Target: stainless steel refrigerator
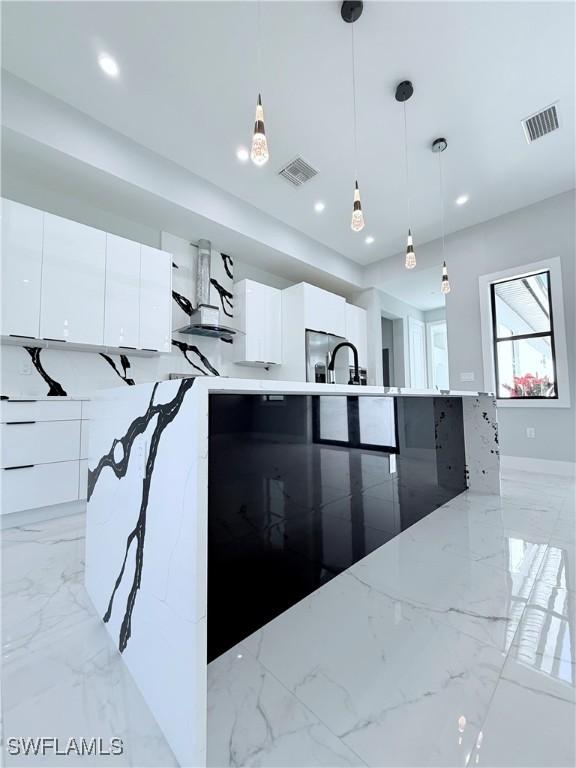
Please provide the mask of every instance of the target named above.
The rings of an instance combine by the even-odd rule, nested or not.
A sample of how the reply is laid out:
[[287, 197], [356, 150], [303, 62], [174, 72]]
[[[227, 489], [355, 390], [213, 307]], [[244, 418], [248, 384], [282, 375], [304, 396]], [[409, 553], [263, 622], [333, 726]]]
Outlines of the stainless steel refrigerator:
[[[327, 368], [333, 350], [341, 341], [347, 341], [343, 337], [316, 331], [306, 330], [306, 380], [310, 382], [323, 383], [331, 381]], [[333, 383], [347, 384], [350, 378], [349, 349], [343, 348], [337, 355], [335, 365]]]

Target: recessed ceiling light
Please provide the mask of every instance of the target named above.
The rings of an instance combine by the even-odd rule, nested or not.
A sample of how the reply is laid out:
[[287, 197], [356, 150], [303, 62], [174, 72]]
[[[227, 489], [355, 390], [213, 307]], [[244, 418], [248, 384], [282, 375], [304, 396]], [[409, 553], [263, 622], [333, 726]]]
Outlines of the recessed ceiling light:
[[460, 206], [465, 204], [467, 203], [469, 199], [469, 195], [467, 194], [462, 194], [456, 198], [455, 203]]
[[119, 68], [117, 63], [114, 58], [107, 54], [99, 54], [98, 63], [100, 67], [108, 76], [113, 77], [117, 77], [119, 73]]
[[314, 210], [318, 213], [319, 213], [323, 212], [325, 208], [325, 204], [321, 201], [317, 201], [314, 206]]
[[242, 162], [247, 162], [249, 158], [250, 157], [249, 152], [245, 147], [239, 147], [237, 150], [236, 155], [238, 159]]
[[373, 243], [374, 241], [374, 237], [372, 236], [367, 236], [365, 239], [365, 243], [369, 245]]

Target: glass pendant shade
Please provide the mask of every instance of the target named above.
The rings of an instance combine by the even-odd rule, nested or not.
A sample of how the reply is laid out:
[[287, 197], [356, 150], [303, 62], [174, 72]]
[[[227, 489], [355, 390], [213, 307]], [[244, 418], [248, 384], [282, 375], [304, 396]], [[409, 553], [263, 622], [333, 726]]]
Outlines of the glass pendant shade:
[[446, 263], [444, 260], [443, 264], [443, 268], [441, 286], [441, 293], [445, 295], [449, 293], [451, 289], [448, 277]]
[[409, 230], [407, 240], [406, 256], [405, 261], [405, 265], [406, 269], [413, 269], [416, 265], [416, 257], [413, 246], [413, 241], [410, 228]]
[[259, 166], [265, 165], [269, 158], [269, 154], [264, 124], [264, 117], [262, 104], [260, 95], [259, 93], [256, 109], [254, 131], [252, 141], [250, 157], [253, 163]]
[[364, 218], [360, 198], [358, 183], [356, 180], [354, 194], [353, 210], [351, 222], [351, 229], [356, 232], [361, 231], [364, 227]]

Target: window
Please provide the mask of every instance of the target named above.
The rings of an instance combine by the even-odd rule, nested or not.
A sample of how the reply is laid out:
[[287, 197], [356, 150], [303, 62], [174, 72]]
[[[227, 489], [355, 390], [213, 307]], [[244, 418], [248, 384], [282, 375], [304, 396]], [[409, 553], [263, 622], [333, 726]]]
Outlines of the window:
[[549, 269], [539, 272], [494, 282], [490, 285], [496, 397], [500, 399], [558, 399], [553, 317], [550, 286], [551, 278]]

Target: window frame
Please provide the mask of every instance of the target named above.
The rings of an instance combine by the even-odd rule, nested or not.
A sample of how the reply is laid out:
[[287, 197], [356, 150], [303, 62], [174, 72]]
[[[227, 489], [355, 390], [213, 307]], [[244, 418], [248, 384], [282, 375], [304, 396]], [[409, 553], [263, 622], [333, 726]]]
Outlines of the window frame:
[[548, 259], [526, 264], [521, 264], [501, 271], [479, 276], [482, 353], [484, 378], [484, 390], [491, 393], [496, 393], [496, 374], [495, 370], [493, 318], [491, 298], [491, 285], [505, 280], [526, 277], [544, 272], [549, 272], [549, 289], [551, 313], [553, 320], [554, 346], [557, 397], [553, 398], [542, 397], [526, 398], [498, 398], [498, 407], [525, 408], [535, 407], [542, 408], [571, 408], [571, 399], [566, 337], [561, 262], [560, 257], [553, 257]]
[[[492, 322], [492, 342], [494, 361], [494, 374], [495, 396], [498, 401], [504, 401], [514, 399], [525, 401], [534, 400], [558, 400], [559, 396], [555, 344], [554, 319], [552, 296], [552, 281], [550, 269], [546, 269], [539, 271], [490, 282], [490, 302]], [[555, 394], [551, 397], [540, 395], [519, 398], [505, 397], [499, 396], [500, 383], [498, 357], [498, 344], [502, 342], [510, 343], [533, 338], [550, 338]], [[499, 337], [497, 333], [496, 287], [505, 283], [525, 280], [527, 277], [546, 274], [548, 281], [548, 293], [550, 330], [523, 334], [514, 334], [504, 337]]]

